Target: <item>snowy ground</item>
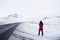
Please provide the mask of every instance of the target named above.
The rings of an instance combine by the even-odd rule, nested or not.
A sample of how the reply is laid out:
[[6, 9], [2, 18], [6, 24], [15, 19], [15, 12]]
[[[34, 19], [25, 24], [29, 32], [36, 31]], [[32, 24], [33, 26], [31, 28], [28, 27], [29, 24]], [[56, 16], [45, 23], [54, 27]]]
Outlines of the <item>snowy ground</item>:
[[[5, 24], [19, 22], [21, 22], [20, 26], [19, 24], [18, 26], [9, 39], [10, 40], [25, 40], [23, 39], [28, 40], [60, 40], [60, 18], [52, 18], [47, 20], [43, 20], [44, 26], [44, 36], [42, 37], [43, 36], [38, 36], [38, 28], [39, 30], [38, 20], [34, 20], [26, 19], [27, 20], [23, 19], [24, 20], [15, 18], [10, 18], [8, 19], [1, 19], [0, 21], [0, 25]], [[37, 23], [36, 24], [36, 22], [37, 22]]]
[[[9, 39], [10, 40], [14, 40], [12, 39], [17, 40], [23, 40], [23, 38], [27, 40], [60, 40], [60, 25], [56, 25], [58, 24], [54, 25], [49, 24], [51, 25], [49, 25], [45, 24], [44, 27], [44, 36], [42, 37], [43, 36], [38, 36], [38, 24], [25, 23], [21, 23], [16, 29], [13, 33]], [[21, 39], [21, 37], [22, 37], [22, 38]]]

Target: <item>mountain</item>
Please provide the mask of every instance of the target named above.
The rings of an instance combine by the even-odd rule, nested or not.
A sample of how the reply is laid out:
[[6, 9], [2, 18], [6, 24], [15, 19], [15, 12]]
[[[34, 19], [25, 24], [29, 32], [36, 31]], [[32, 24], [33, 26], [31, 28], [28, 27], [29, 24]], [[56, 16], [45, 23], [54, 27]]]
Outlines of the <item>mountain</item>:
[[18, 18], [18, 15], [16, 14], [10, 14], [12, 15], [7, 15], [9, 16], [5, 17], [5, 19], [14, 18]]

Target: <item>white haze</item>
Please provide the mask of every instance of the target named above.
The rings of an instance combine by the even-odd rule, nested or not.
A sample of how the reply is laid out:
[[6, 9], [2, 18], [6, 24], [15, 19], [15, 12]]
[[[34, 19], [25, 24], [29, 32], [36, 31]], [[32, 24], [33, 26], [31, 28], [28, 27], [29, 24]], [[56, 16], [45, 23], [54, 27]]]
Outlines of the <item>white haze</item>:
[[60, 17], [60, 0], [0, 0], [0, 17], [4, 17], [10, 14], [15, 14], [16, 13], [21, 16], [21, 15], [26, 18], [26, 17], [31, 18], [42, 18], [46, 16], [55, 16], [59, 15]]

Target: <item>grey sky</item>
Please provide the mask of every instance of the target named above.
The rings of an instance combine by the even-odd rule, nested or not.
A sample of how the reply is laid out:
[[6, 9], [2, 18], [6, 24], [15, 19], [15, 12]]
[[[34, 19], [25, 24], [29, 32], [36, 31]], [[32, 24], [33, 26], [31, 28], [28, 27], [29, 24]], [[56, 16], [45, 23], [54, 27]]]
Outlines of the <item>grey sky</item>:
[[33, 12], [31, 12], [32, 10], [32, 1], [30, 0], [0, 0], [0, 14], [4, 16], [10, 14], [19, 13], [25, 15], [26, 14], [27, 15]]
[[17, 13], [26, 17], [38, 17], [51, 16], [55, 16], [60, 15], [60, 0], [0, 0], [0, 16], [8, 16], [6, 15]]

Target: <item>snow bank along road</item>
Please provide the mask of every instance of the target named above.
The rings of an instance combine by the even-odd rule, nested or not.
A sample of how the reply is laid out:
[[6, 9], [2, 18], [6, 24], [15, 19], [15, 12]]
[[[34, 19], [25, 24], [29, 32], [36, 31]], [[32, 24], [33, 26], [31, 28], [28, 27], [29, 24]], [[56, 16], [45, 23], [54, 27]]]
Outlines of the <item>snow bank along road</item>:
[[0, 40], [8, 40], [8, 39], [12, 33], [20, 23], [9, 23], [11, 24], [6, 24], [0, 25]]

